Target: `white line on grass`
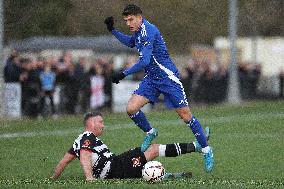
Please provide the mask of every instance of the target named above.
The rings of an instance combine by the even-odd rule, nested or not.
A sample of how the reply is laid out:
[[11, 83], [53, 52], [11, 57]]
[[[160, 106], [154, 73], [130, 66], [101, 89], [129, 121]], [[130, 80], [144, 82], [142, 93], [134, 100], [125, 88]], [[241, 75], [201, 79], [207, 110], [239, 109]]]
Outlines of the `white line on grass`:
[[[272, 118], [283, 118], [284, 120], [284, 113], [272, 113], [274, 112], [269, 113], [257, 114], [255, 113], [243, 115], [235, 115], [223, 117], [224, 116], [211, 118], [210, 117], [204, 118], [200, 118], [200, 121], [201, 120], [207, 124], [211, 124], [239, 122], [239, 120], [246, 121], [252, 121], [267, 120], [267, 117]], [[60, 130], [50, 131], [44, 131], [24, 132], [8, 133], [0, 135], [0, 139], [15, 138], [31, 137], [48, 136], [63, 136], [75, 133], [74, 134], [82, 132], [83, 128], [75, 128], [71, 129]], [[165, 125], [163, 124], [172, 125], [181, 125], [185, 124], [178, 118], [174, 120], [166, 120], [152, 121], [150, 122], [154, 125]], [[111, 130], [131, 128], [135, 128], [137, 127], [133, 123], [129, 124], [127, 123], [125, 124], [117, 124], [114, 126], [106, 126], [106, 130]], [[271, 136], [265, 135], [269, 138]]]

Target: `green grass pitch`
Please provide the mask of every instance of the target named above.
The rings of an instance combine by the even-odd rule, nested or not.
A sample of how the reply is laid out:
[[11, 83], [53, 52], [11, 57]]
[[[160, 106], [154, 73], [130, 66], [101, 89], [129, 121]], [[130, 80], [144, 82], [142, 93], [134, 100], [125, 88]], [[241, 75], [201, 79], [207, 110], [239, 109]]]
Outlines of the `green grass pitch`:
[[[125, 180], [101, 180], [91, 183], [86, 183], [78, 160], [71, 163], [58, 181], [48, 180], [55, 166], [62, 156], [70, 147], [74, 139], [83, 131], [82, 122], [82, 116], [62, 117], [55, 120], [50, 119], [42, 120], [0, 120], [0, 133], [1, 150], [0, 161], [0, 188], [131, 188], [260, 188], [284, 188], [284, 101], [262, 101], [248, 102], [235, 106], [223, 105], [204, 107], [193, 107], [193, 113], [203, 126], [210, 126], [212, 133], [209, 144], [214, 147], [215, 169], [210, 175], [203, 170], [203, 158], [201, 154], [193, 153], [174, 158], [158, 158], [157, 160], [163, 163], [166, 170], [172, 172], [189, 171], [193, 172], [193, 178], [186, 180], [167, 180], [154, 184], [148, 184], [141, 179]], [[132, 122], [125, 113], [119, 114], [104, 114], [106, 127], [104, 136], [100, 137], [114, 153], [120, 153], [134, 147], [139, 146], [143, 139], [144, 135]], [[153, 142], [158, 143], [188, 142], [194, 139], [193, 134], [178, 117], [174, 111], [165, 110], [161, 112], [153, 111], [146, 114], [153, 126], [159, 130], [159, 137]]]

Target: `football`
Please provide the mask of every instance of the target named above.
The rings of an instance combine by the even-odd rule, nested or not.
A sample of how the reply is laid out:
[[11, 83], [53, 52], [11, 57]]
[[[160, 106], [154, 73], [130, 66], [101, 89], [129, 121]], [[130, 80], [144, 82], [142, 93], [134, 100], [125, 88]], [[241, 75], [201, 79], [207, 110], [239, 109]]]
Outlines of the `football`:
[[144, 166], [142, 170], [142, 175], [143, 179], [149, 182], [157, 182], [161, 181], [164, 177], [165, 173], [165, 170], [163, 166], [160, 162], [156, 161], [148, 161]]

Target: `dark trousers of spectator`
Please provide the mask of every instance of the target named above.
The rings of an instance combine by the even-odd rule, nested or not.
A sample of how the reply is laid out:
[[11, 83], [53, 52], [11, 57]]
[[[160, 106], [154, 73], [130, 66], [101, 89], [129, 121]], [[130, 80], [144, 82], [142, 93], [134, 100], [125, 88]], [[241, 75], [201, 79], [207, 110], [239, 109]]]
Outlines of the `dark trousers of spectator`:
[[43, 91], [43, 94], [40, 101], [41, 106], [40, 110], [41, 108], [41, 114], [43, 115], [46, 110], [44, 109], [47, 108], [46, 99], [46, 97], [48, 97], [50, 101], [51, 109], [52, 112], [50, 113], [55, 114], [55, 109], [53, 97], [53, 91]]
[[88, 90], [82, 89], [80, 91], [79, 89], [78, 98], [78, 102], [77, 106], [79, 107], [79, 113], [86, 113], [88, 111], [90, 102], [90, 95]]
[[279, 94], [280, 98], [283, 98], [284, 96], [284, 74], [281, 74], [279, 78], [280, 78], [280, 93]]
[[25, 87], [25, 93], [23, 97], [25, 98], [24, 101], [24, 111], [25, 115], [32, 118], [36, 118], [38, 116], [39, 110], [39, 104], [40, 100], [39, 93], [39, 85], [36, 83], [28, 83]]
[[67, 82], [66, 85], [65, 89], [66, 91], [66, 104], [65, 109], [66, 107], [66, 113], [69, 114], [74, 114], [75, 112], [76, 105], [78, 101], [78, 87], [75, 86], [77, 86], [76, 83]]

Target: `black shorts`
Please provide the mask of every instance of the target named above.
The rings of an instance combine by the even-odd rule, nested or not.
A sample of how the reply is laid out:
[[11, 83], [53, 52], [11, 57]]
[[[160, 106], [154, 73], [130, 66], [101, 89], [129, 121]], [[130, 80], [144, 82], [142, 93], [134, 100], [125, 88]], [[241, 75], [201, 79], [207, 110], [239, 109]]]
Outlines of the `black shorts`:
[[146, 158], [140, 147], [137, 148], [133, 149], [132, 149], [119, 155], [114, 157], [111, 163], [111, 166], [110, 171], [107, 177], [109, 179], [115, 178], [119, 179], [132, 178], [141, 178], [142, 176], [142, 172], [143, 166], [147, 163]]

